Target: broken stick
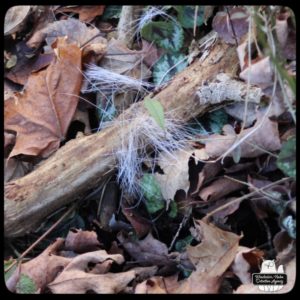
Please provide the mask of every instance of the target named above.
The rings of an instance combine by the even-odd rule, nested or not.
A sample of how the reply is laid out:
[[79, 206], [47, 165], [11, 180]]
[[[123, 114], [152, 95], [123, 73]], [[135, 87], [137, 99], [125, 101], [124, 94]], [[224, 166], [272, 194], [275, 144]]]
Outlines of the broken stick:
[[[120, 129], [125, 136], [127, 126], [112, 125], [112, 126], [92, 135], [79, 138], [70, 141], [58, 150], [34, 171], [23, 177], [5, 184], [4, 223], [5, 237], [17, 237], [33, 229], [47, 216], [59, 208], [79, 198], [90, 189], [97, 186], [111, 170], [118, 166], [114, 154], [120, 142]], [[209, 102], [201, 105], [197, 92], [204, 82], [212, 80], [220, 73], [225, 73], [232, 77], [236, 76], [238, 68], [238, 59], [235, 48], [219, 41], [213, 47], [209, 54], [203, 62], [196, 61], [183, 71], [175, 76], [169, 85], [155, 96], [162, 104], [166, 112], [174, 111], [180, 120], [187, 121], [207, 111], [210, 106]], [[134, 104], [122, 114], [119, 117], [147, 114], [142, 102]]]

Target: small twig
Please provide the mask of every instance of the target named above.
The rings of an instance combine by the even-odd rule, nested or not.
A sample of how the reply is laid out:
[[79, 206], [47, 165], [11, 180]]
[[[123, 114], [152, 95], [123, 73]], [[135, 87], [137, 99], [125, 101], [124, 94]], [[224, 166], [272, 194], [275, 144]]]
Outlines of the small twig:
[[194, 38], [196, 35], [197, 21], [198, 10], [199, 6], [197, 4], [195, 7], [194, 21], [193, 34]]
[[226, 9], [229, 19], [230, 24], [233, 34], [236, 44], [237, 48], [238, 47], [238, 43], [236, 35], [233, 24], [231, 18], [228, 8], [227, 6]]
[[50, 233], [54, 230], [57, 226], [74, 208], [76, 204], [74, 204], [48, 229], [45, 233], [41, 236], [29, 247], [22, 253], [18, 259], [19, 260], [16, 260], [4, 271], [5, 273], [9, 271], [17, 262], [21, 262], [22, 259], [33, 249]]
[[178, 237], [181, 230], [188, 218], [187, 216], [184, 216], [181, 222], [175, 235], [173, 238], [169, 248], [168, 247], [168, 251], [172, 251], [170, 250], [172, 249], [175, 242]]
[[291, 179], [290, 177], [286, 177], [279, 180], [268, 185], [243, 196], [235, 199], [217, 208], [206, 215], [203, 219], [204, 220], [208, 220], [211, 216], [217, 212], [221, 211], [234, 203], [240, 202], [262, 191], [263, 190], [271, 187], [282, 182], [287, 181]]

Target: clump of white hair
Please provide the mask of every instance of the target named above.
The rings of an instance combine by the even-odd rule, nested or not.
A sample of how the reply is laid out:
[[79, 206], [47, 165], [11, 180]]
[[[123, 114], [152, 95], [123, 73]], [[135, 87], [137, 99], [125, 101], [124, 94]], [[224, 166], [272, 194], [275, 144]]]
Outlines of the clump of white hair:
[[[118, 174], [117, 178], [122, 189], [130, 195], [137, 196], [141, 196], [140, 186], [139, 182], [143, 174], [142, 165], [145, 164], [152, 169], [154, 173], [154, 168], [158, 160], [158, 155], [161, 151], [166, 159], [170, 158], [177, 159], [173, 154], [174, 151], [179, 150], [185, 151], [188, 147], [189, 143], [192, 139], [192, 134], [188, 128], [167, 114], [165, 117], [165, 125], [163, 130], [152, 117], [142, 114], [131, 119], [119, 121], [121, 125], [126, 127], [126, 130], [120, 130], [120, 147], [117, 149], [115, 154], [118, 161]], [[149, 156], [149, 151], [155, 152], [153, 156]]]
[[148, 89], [153, 87], [154, 85], [146, 81], [141, 80], [130, 76], [119, 74], [93, 64], [88, 65], [85, 73], [85, 77], [88, 81], [88, 86], [81, 92], [86, 93], [91, 92], [95, 92], [99, 91], [103, 93], [111, 93], [131, 91], [142, 91], [146, 92]]

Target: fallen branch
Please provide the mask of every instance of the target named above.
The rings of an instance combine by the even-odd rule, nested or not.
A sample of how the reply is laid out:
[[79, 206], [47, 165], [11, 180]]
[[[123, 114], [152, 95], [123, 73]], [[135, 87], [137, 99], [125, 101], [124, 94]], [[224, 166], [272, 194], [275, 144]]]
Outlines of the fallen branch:
[[[95, 134], [75, 139], [70, 141], [58, 150], [40, 166], [36, 170], [21, 178], [5, 184], [4, 225], [6, 238], [19, 236], [31, 230], [48, 215], [59, 208], [81, 197], [90, 189], [97, 186], [111, 170], [118, 166], [114, 154], [119, 145], [121, 134], [125, 136], [129, 126], [120, 126], [121, 121]], [[221, 72], [226, 73], [231, 77], [235, 77], [238, 67], [238, 58], [234, 47], [218, 42], [214, 46], [207, 58], [201, 62], [197, 61], [176, 76], [168, 86], [156, 94], [154, 98], [159, 99], [166, 112], [174, 112], [174, 117], [185, 122], [192, 118], [204, 113], [209, 109], [210, 103], [201, 104], [196, 94], [204, 82], [211, 81]], [[141, 101], [132, 105], [119, 116], [118, 120], [127, 119], [148, 114]]]

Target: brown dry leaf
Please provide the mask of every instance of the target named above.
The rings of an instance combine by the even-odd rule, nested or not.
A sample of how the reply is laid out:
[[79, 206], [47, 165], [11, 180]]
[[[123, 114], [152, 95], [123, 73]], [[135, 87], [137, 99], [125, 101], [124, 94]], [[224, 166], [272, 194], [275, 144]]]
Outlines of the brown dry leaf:
[[274, 73], [271, 65], [270, 58], [269, 56], [266, 57], [257, 59], [257, 60], [251, 62], [251, 66], [247, 66], [239, 75], [240, 78], [246, 82], [248, 82], [248, 80], [251, 85], [256, 85], [260, 87], [265, 88], [269, 86], [274, 83], [273, 76]]
[[22, 177], [26, 174], [30, 172], [32, 169], [32, 164], [28, 162], [21, 161], [15, 158], [10, 158], [12, 159], [4, 159], [4, 181], [5, 183], [12, 180]]
[[4, 148], [8, 147], [7, 146], [15, 144], [16, 137], [15, 134], [7, 133], [9, 132], [4, 132]]
[[62, 12], [69, 12], [78, 13], [79, 15], [79, 20], [82, 22], [86, 22], [88, 23], [92, 21], [96, 16], [100, 16], [102, 15], [104, 11], [105, 5], [91, 5], [93, 6], [85, 5], [82, 5], [78, 6], [67, 6], [58, 8], [55, 12], [57, 13]]
[[202, 238], [200, 244], [196, 246], [188, 246], [186, 251], [191, 262], [195, 265], [196, 269], [186, 280], [183, 280], [179, 288], [175, 290], [175, 293], [217, 293], [221, 283], [222, 276], [231, 264], [235, 257], [238, 247], [240, 237], [233, 233], [224, 231], [216, 227], [212, 224], [208, 224], [200, 220], [197, 220], [195, 226]]
[[217, 179], [208, 186], [204, 188], [200, 191], [198, 195], [200, 196], [202, 200], [206, 201], [210, 200], [211, 201], [219, 199], [235, 191], [241, 190], [246, 186], [242, 184], [229, 179], [224, 177]]
[[[244, 117], [245, 103], [233, 103], [235, 104], [228, 105], [224, 107], [225, 112], [234, 118], [240, 121], [244, 121]], [[245, 122], [245, 128], [246, 128], [252, 125], [256, 119], [256, 110], [257, 104], [250, 102], [247, 105], [247, 114]]]
[[150, 68], [156, 63], [164, 52], [165, 51], [161, 48], [157, 48], [154, 42], [151, 43], [143, 39], [142, 40], [142, 52], [146, 52], [143, 55], [143, 62]]
[[42, 293], [48, 283], [52, 281], [63, 268], [68, 265], [71, 260], [70, 258], [66, 258], [61, 256], [57, 256], [56, 254], [63, 246], [64, 240], [60, 238], [55, 241], [56, 242], [51, 245], [38, 256], [35, 258], [21, 265], [20, 269], [15, 271], [5, 284], [10, 291], [14, 292], [21, 273], [28, 276], [35, 282], [37, 289], [41, 289]]
[[149, 233], [150, 229], [151, 229], [152, 225], [149, 221], [141, 216], [137, 210], [131, 209], [130, 208], [122, 207], [122, 212], [127, 219], [130, 223], [134, 229], [138, 237], [140, 238], [144, 236]]
[[295, 60], [296, 58], [296, 30], [293, 28], [291, 20], [291, 12], [289, 11], [284, 11], [286, 12], [279, 13], [277, 17], [276, 18], [276, 24], [275, 26], [277, 38], [283, 54], [285, 58], [291, 60]]
[[[109, 70], [116, 73], [129, 76], [143, 80], [147, 79], [151, 76], [151, 72], [142, 62], [143, 55], [138, 51], [131, 50], [128, 48], [121, 42], [113, 38], [108, 42], [107, 52], [114, 55], [105, 57], [101, 61], [100, 66]], [[127, 55], [121, 55], [125, 53]]]
[[157, 276], [152, 277], [144, 281], [136, 286], [135, 290], [135, 294], [171, 294], [177, 289], [179, 285], [178, 278], [178, 274], [175, 274], [175, 275], [167, 277]]
[[53, 60], [54, 58], [54, 54], [50, 53], [52, 54], [41, 54], [36, 57], [32, 58], [28, 58], [25, 56], [21, 57], [15, 67], [10, 70], [9, 72], [5, 73], [5, 77], [16, 83], [23, 85], [25, 85], [31, 73], [36, 72], [44, 68], [50, 64]]
[[[57, 37], [62, 37], [67, 36], [70, 43], [76, 43], [80, 47], [86, 43], [86, 46], [92, 44], [96, 44], [98, 43], [106, 45], [106, 41], [103, 37], [99, 36], [100, 32], [96, 27], [92, 28], [88, 27], [83, 23], [78, 20], [70, 18], [70, 19], [58, 21], [51, 23], [46, 27], [34, 33], [32, 37], [27, 41], [27, 46], [31, 48], [38, 48], [45, 39], [47, 44], [44, 48], [45, 53], [52, 53], [53, 51], [51, 48], [52, 43], [56, 40]], [[89, 42], [87, 42], [91, 39], [93, 39]], [[95, 37], [94, 39], [91, 38]]]
[[[89, 291], [93, 291], [96, 293], [102, 293], [111, 294], [120, 292], [125, 289], [129, 282], [135, 278], [135, 272], [131, 271], [120, 273], [116, 273], [94, 274], [88, 271], [88, 264], [97, 264], [106, 262], [108, 259], [121, 265], [124, 261], [124, 257], [118, 254], [112, 255], [107, 254], [105, 250], [100, 250], [83, 254], [74, 258], [72, 261], [48, 286], [53, 293], [62, 293], [83, 294]], [[105, 268], [101, 268], [98, 270], [108, 270]]]
[[235, 201], [236, 197], [227, 197], [223, 199], [219, 199], [216, 203], [211, 205], [206, 209], [202, 209], [201, 211], [206, 214], [211, 212], [212, 211], [225, 204], [232, 202], [232, 204], [231, 204], [225, 208], [213, 214], [212, 219], [219, 224], [225, 224], [227, 220], [229, 215], [233, 214], [239, 207], [241, 202]]
[[6, 36], [17, 32], [22, 30], [28, 17], [30, 13], [31, 7], [30, 5], [20, 5], [16, 6], [10, 7], [6, 13], [4, 23], [4, 35]]
[[47, 69], [30, 75], [25, 91], [18, 94], [18, 100], [11, 99], [5, 100], [5, 106], [4, 125], [6, 130], [17, 131], [16, 143], [9, 157], [21, 154], [47, 157], [59, 148], [60, 142], [64, 139], [76, 109], [82, 80], [81, 69], [81, 51], [76, 45], [67, 44], [65, 38], [58, 38], [56, 50], [58, 55]]
[[[245, 141], [240, 144], [240, 149], [241, 157], [256, 157], [261, 155], [265, 153], [262, 149], [266, 150], [270, 152], [275, 151], [281, 149], [281, 145], [279, 135], [277, 122], [273, 122], [267, 116], [264, 120], [262, 113], [258, 112], [257, 116], [257, 120], [254, 126], [250, 128], [244, 130], [239, 136], [240, 140], [254, 130], [256, 131], [248, 137]], [[210, 157], [218, 157], [223, 154], [233, 145], [236, 140], [236, 136], [230, 133], [223, 135], [215, 134], [211, 135], [205, 144], [205, 149], [207, 153]], [[225, 125], [222, 129], [226, 131], [229, 125]], [[227, 155], [233, 157], [232, 152]], [[261, 121], [264, 122], [261, 127]]]
[[221, 165], [220, 161], [218, 161], [214, 163], [209, 163], [205, 164], [203, 168], [199, 174], [198, 175], [198, 180], [196, 188], [193, 192], [191, 192], [192, 195], [197, 193], [205, 182], [206, 181], [210, 179], [215, 177], [223, 168], [222, 163]]
[[189, 159], [194, 153], [194, 157], [201, 160], [207, 160], [208, 157], [203, 149], [194, 150], [178, 151], [173, 153], [174, 158], [161, 154], [159, 158], [158, 164], [162, 170], [163, 170], [164, 174], [154, 173], [155, 177], [161, 188], [161, 191], [164, 198], [167, 201], [173, 200], [175, 195], [178, 190], [183, 189], [186, 194], [190, 186], [189, 177], [189, 169], [188, 165]]
[[[218, 12], [215, 16], [212, 24], [213, 28], [218, 34], [226, 43], [235, 44], [237, 39], [238, 44], [240, 40], [248, 31], [248, 18], [249, 16], [245, 8], [239, 7], [235, 7], [230, 9], [229, 9], [228, 13], [224, 11], [222, 12]], [[233, 34], [232, 26], [234, 30]]]
[[136, 260], [142, 265], [149, 265], [168, 266], [172, 266], [175, 264], [168, 256], [168, 249], [166, 245], [158, 240], [153, 238], [152, 234], [150, 233], [142, 240], [135, 241], [128, 237], [124, 236], [121, 232], [117, 237], [119, 241], [125, 249], [130, 255], [130, 256]]
[[141, 283], [136, 286], [135, 290], [135, 294], [167, 294], [167, 292], [164, 286], [164, 278], [161, 276], [156, 276], [158, 277], [153, 277], [148, 279]]
[[100, 244], [97, 238], [97, 236], [96, 232], [92, 231], [83, 231], [80, 229], [71, 229], [68, 234], [65, 241], [65, 250], [69, 250], [73, 251], [77, 253], [83, 253], [85, 252], [99, 250]]
[[149, 278], [155, 275], [158, 270], [158, 266], [150, 266], [148, 267], [137, 267], [130, 269], [130, 270], [135, 272], [136, 276], [135, 280], [138, 282], [140, 282]]
[[254, 248], [251, 249], [247, 247], [239, 246], [236, 256], [233, 263], [231, 267], [234, 273], [240, 280], [243, 284], [248, 284], [252, 282], [252, 273], [249, 271], [254, 268], [258, 270], [259, 270], [264, 254], [264, 252], [258, 249]]

